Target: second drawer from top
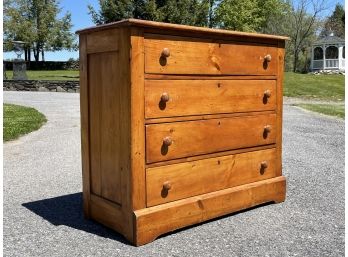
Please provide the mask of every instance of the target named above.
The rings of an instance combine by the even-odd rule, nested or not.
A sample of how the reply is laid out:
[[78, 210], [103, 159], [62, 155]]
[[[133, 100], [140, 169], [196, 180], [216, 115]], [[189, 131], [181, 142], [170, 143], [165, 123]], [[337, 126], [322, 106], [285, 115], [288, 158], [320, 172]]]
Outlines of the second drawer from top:
[[145, 80], [145, 118], [155, 118], [209, 114], [261, 111], [275, 110], [276, 102], [276, 80]]

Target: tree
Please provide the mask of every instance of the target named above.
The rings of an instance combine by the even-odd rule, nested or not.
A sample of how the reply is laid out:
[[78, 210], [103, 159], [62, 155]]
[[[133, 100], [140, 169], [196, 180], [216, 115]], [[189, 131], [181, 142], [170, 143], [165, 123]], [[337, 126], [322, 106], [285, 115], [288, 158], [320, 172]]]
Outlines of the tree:
[[325, 22], [324, 27], [320, 35], [322, 37], [324, 37], [330, 35], [330, 33], [334, 33], [334, 35], [340, 37], [344, 38], [345, 36], [344, 24], [345, 22], [345, 11], [342, 5], [338, 4], [337, 4], [334, 11], [333, 12], [330, 17], [327, 18]]
[[216, 18], [219, 27], [241, 31], [262, 31], [270, 17], [277, 15], [281, 12], [284, 7], [282, 1], [278, 0], [242, 0], [244, 1], [236, 0], [222, 0], [216, 8]]
[[304, 52], [307, 46], [313, 41], [316, 36], [316, 32], [318, 28], [320, 15], [327, 9], [326, 2], [325, 0], [298, 0], [298, 5], [291, 4], [292, 9], [288, 16], [289, 17], [288, 22], [288, 34], [291, 39], [291, 49], [293, 56], [293, 72], [297, 72], [298, 68], [299, 59], [301, 52]]
[[215, 1], [211, 0], [183, 0], [179, 1], [175, 0], [99, 0], [100, 10], [98, 13], [91, 5], [88, 6], [90, 15], [92, 16], [92, 19], [95, 24], [102, 24], [122, 20], [122, 19], [133, 18], [156, 21], [199, 26], [207, 26], [209, 17], [208, 18], [209, 3]]
[[71, 30], [71, 15], [68, 11], [62, 18], [58, 19], [57, 16], [61, 10], [58, 6], [59, 2], [56, 0], [4, 0], [4, 38], [6, 42], [17, 40], [26, 42], [25, 47], [25, 54], [26, 60], [30, 60], [30, 53], [32, 49], [36, 61], [38, 61], [41, 52], [42, 61], [44, 58], [44, 51], [55, 51], [65, 49], [70, 50], [77, 47], [77, 45], [74, 41], [75, 37]]
[[317, 32], [320, 26], [320, 18], [323, 11], [327, 9], [326, 2], [325, 0], [297, 0], [295, 6], [294, 1], [289, 0], [284, 3], [284, 10], [276, 15], [272, 15], [266, 24], [266, 25], [262, 32], [273, 34], [285, 35], [290, 37], [290, 41], [287, 42], [286, 47], [286, 54], [285, 58], [286, 68], [288, 70], [290, 69], [295, 72], [303, 69], [307, 62], [308, 49], [317, 36]]

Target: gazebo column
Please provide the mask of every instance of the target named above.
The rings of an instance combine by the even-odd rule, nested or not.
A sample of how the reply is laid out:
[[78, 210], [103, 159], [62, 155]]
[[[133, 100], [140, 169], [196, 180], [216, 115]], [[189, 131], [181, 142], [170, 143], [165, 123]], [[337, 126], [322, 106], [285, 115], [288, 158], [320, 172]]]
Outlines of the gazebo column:
[[326, 46], [324, 43], [323, 48], [323, 70], [327, 69], [326, 68]]
[[343, 46], [341, 45], [339, 45], [338, 48], [338, 69], [341, 70], [341, 66], [342, 56], [343, 50], [342, 52], [343, 48], [342, 50]]
[[311, 55], [311, 69], [313, 72], [314, 60], [314, 46], [312, 46], [311, 49], [312, 54]]

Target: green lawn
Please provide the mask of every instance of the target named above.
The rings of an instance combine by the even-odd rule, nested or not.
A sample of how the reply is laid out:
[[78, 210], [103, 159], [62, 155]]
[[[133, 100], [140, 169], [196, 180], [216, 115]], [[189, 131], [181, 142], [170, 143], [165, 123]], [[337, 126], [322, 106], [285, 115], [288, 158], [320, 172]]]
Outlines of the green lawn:
[[38, 129], [47, 121], [44, 115], [33, 108], [16, 105], [10, 104], [4, 104], [3, 115], [4, 115], [3, 120], [3, 140], [6, 141], [16, 139], [20, 136], [26, 134], [30, 132]]
[[[62, 70], [36, 71], [32, 71], [30, 70], [26, 72], [29, 80], [79, 80], [79, 71], [77, 70]], [[8, 79], [12, 79], [13, 73], [12, 71], [6, 71], [7, 77]]]
[[341, 75], [321, 75], [303, 74], [288, 72], [286, 72], [284, 79], [284, 95], [291, 97], [299, 97], [320, 99], [327, 100], [342, 101], [345, 99], [344, 92], [344, 87], [345, 83], [344, 80], [345, 76]]
[[316, 112], [332, 116], [334, 116], [345, 119], [344, 118], [345, 116], [345, 106], [343, 105], [338, 105], [320, 104], [301, 104], [297, 105], [305, 109]]

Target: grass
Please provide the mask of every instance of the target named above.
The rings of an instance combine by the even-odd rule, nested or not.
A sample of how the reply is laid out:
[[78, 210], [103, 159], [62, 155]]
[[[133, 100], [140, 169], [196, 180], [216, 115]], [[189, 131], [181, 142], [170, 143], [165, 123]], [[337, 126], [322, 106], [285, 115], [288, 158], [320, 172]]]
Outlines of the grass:
[[[26, 72], [29, 80], [79, 80], [79, 71], [77, 70], [51, 70], [35, 71], [29, 70]], [[8, 79], [12, 79], [13, 75], [13, 71], [6, 71], [6, 74]]]
[[284, 83], [284, 95], [286, 96], [293, 97], [312, 98], [320, 100], [324, 100], [343, 101], [345, 97], [344, 93], [344, 89], [345, 81], [344, 83], [345, 76], [341, 75], [322, 75], [302, 74], [290, 72], [285, 72]]
[[300, 107], [308, 110], [324, 114], [332, 116], [335, 116], [344, 119], [345, 115], [345, 106], [343, 105], [322, 104], [321, 104], [299, 104]]
[[4, 114], [3, 121], [3, 140], [6, 141], [17, 139], [20, 136], [26, 134], [30, 132], [38, 129], [47, 121], [44, 115], [33, 108], [16, 105], [10, 104], [4, 104], [3, 107]]

